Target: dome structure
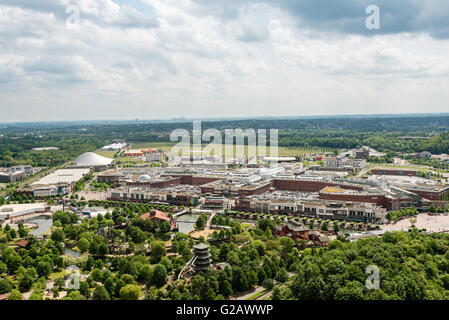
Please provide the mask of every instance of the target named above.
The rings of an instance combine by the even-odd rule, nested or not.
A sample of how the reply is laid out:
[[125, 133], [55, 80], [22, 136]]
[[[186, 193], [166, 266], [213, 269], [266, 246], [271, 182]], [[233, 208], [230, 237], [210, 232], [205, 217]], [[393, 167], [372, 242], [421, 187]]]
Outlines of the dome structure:
[[75, 160], [75, 164], [79, 166], [93, 166], [91, 167], [100, 166], [105, 166], [111, 164], [113, 161], [113, 159], [106, 158], [92, 152], [88, 152], [81, 155]]
[[151, 178], [148, 174], [144, 174], [138, 177], [139, 182], [140, 181], [147, 181], [151, 180]]

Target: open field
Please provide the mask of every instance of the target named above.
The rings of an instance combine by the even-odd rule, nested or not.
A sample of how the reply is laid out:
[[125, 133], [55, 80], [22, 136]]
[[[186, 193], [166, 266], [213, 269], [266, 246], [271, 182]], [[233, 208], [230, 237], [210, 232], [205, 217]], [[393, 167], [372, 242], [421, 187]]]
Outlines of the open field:
[[130, 149], [155, 149], [170, 150], [175, 144], [176, 146], [176, 142], [152, 142], [148, 143], [132, 143]]
[[104, 151], [98, 150], [96, 151], [95, 152], [95, 153], [101, 156], [108, 158], [113, 158], [114, 156], [118, 151]]
[[65, 269], [59, 272], [55, 272], [51, 274], [50, 274], [49, 278], [50, 280], [54, 280], [65, 277], [65, 276], [69, 274], [68, 273]]
[[[318, 148], [282, 147], [278, 147], [278, 156], [309, 156], [322, 154], [326, 152], [332, 152], [331, 149]], [[160, 142], [155, 142], [153, 143], [136, 143], [132, 144], [132, 149], [148, 149], [150, 148], [166, 150], [172, 150], [170, 149], [177, 144], [173, 142], [168, 142], [164, 143]], [[264, 150], [254, 146], [249, 147], [248, 145], [243, 146], [245, 156], [251, 155], [256, 153], [261, 154], [270, 155], [270, 148], [265, 146], [265, 152], [263, 153]], [[220, 152], [220, 145], [208, 144], [202, 144], [203, 155], [218, 155]], [[225, 145], [221, 145], [221, 154], [225, 156], [226, 149]], [[234, 145], [231, 152], [235, 155], [237, 147]], [[190, 155], [195, 155], [192, 151]], [[229, 147], [228, 152], [232, 149]]]
[[433, 171], [437, 171], [437, 170], [431, 167], [411, 164], [402, 165], [386, 164], [375, 164], [369, 169], [394, 169], [409, 170], [413, 170], [423, 172]]
[[363, 170], [367, 172], [368, 172], [373, 169], [387, 169], [408, 170], [414, 170], [425, 174], [429, 172], [429, 171], [435, 173], [442, 174], [444, 177], [449, 172], [448, 170], [436, 169], [432, 167], [428, 166], [412, 164], [401, 165], [389, 164], [372, 164], [368, 167]]

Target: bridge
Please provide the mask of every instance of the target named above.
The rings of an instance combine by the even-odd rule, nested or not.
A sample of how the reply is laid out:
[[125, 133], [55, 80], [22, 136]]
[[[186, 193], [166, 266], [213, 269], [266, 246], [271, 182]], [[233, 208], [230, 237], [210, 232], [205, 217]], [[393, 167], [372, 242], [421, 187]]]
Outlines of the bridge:
[[175, 220], [175, 222], [180, 223], [180, 222], [183, 223], [194, 223], [197, 221], [195, 220], [191, 220], [185, 219], [187, 220], [178, 219], [180, 220]]
[[187, 210], [183, 210], [185, 211], [182, 211], [178, 213], [172, 215], [173, 218], [175, 218], [184, 214], [187, 213]]
[[195, 254], [189, 262], [187, 262], [187, 263], [184, 267], [180, 272], [178, 275], [178, 277], [177, 281], [179, 282], [182, 274], [190, 264], [193, 264], [196, 260], [198, 256], [196, 255]]

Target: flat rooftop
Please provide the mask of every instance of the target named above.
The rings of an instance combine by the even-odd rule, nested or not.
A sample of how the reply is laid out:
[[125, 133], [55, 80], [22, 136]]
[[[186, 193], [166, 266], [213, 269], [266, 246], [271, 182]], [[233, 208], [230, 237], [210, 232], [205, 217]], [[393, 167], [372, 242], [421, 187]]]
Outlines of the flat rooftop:
[[360, 190], [346, 189], [338, 187], [331, 187], [329, 186], [324, 188], [319, 192], [322, 193], [335, 194], [356, 195], [379, 195], [383, 194], [378, 190], [374, 190], [376, 189], [372, 188], [369, 190]]
[[22, 214], [35, 212], [37, 210], [44, 210], [44, 208], [49, 206], [45, 203], [33, 203], [31, 204], [12, 204], [4, 205], [0, 207], [0, 216], [3, 215], [9, 215], [13, 217], [18, 215], [22, 215]]
[[71, 169], [60, 169], [42, 178], [31, 185], [31, 186], [46, 185], [53, 185], [61, 183], [67, 184], [74, 183], [80, 180], [82, 177], [90, 172], [90, 168], [75, 168]]

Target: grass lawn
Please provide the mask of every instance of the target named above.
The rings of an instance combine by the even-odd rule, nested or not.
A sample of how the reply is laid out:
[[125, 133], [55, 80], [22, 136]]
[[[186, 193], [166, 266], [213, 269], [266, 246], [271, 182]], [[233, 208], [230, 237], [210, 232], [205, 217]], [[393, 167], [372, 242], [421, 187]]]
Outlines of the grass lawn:
[[122, 164], [132, 163], [133, 164], [138, 162], [139, 160], [135, 157], [119, 157], [116, 162], [120, 162]]
[[426, 173], [429, 171], [433, 171], [442, 173], [446, 173], [447, 171], [439, 169], [436, 169], [429, 166], [420, 165], [416, 165], [412, 164], [406, 165], [385, 164], [372, 164], [372, 168], [370, 165], [370, 169], [388, 169], [409, 170], [414, 170], [419, 172]]
[[68, 275], [68, 274], [65, 269], [64, 270], [50, 274], [49, 279], [51, 280], [55, 280], [61, 278], [62, 278], [67, 275]]
[[101, 156], [108, 158], [113, 158], [114, 156], [117, 152], [118, 151], [104, 151], [99, 150], [95, 151], [95, 153]]
[[131, 149], [156, 149], [169, 150], [177, 143], [175, 142], [151, 142], [147, 143], [133, 143], [130, 148]]
[[[315, 154], [322, 154], [326, 152], [331, 152], [331, 149], [319, 148], [309, 147], [311, 148], [293, 147], [278, 147], [278, 156], [309, 156]], [[177, 143], [173, 142], [156, 142], [152, 143], [134, 143], [131, 148], [136, 149], [145, 149], [149, 148], [167, 150], [169, 150]], [[202, 144], [203, 151], [206, 146], [210, 146], [208, 148], [213, 150], [206, 154], [211, 155], [219, 154], [219, 145], [207, 144]], [[257, 151], [259, 151], [258, 147], [252, 146], [250, 147], [246, 145], [244, 147], [244, 155], [253, 154]], [[225, 147], [223, 144], [222, 147], [221, 152], [224, 157], [225, 154]], [[269, 147], [265, 147], [265, 153], [268, 157], [269, 153]], [[232, 153], [235, 154], [236, 150], [236, 146], [234, 144]]]

